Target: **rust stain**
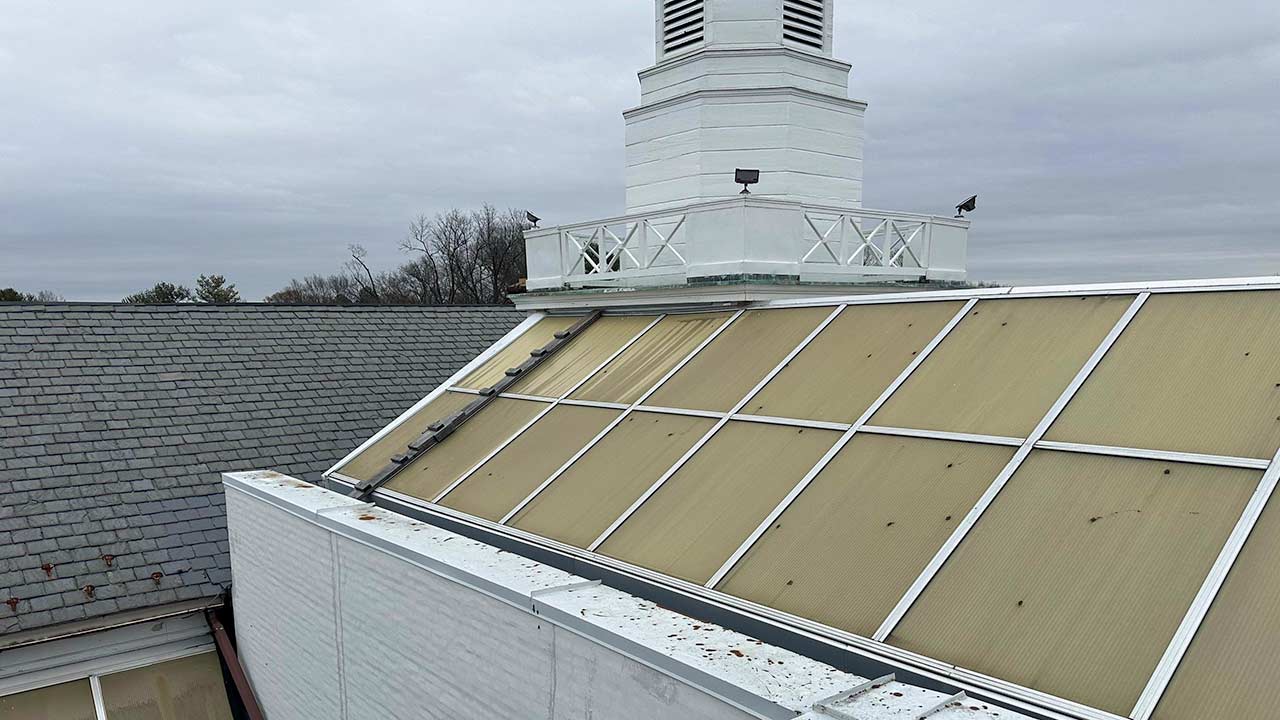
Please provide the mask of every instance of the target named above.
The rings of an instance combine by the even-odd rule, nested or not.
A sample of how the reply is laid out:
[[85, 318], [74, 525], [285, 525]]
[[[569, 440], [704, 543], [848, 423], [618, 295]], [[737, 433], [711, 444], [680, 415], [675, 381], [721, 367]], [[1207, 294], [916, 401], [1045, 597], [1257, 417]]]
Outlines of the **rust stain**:
[[52, 578], [53, 574], [54, 566], [49, 563], [44, 563], [40, 568], [46, 573], [47, 577]]
[[115, 556], [111, 554], [103, 554], [101, 557], [107, 567], [112, 567]]
[[19, 601], [18, 597], [10, 597], [4, 602], [8, 606], [12, 612], [16, 612]]
[[164, 575], [162, 572], [156, 571], [151, 574], [151, 578], [155, 584], [155, 585], [159, 586]]
[[96, 590], [94, 585], [87, 585], [82, 588], [84, 593], [89, 599], [93, 599], [95, 596], [95, 590]]
[[378, 517], [371, 515], [367, 514], [363, 514], [357, 518], [362, 521], [367, 521], [376, 520]]

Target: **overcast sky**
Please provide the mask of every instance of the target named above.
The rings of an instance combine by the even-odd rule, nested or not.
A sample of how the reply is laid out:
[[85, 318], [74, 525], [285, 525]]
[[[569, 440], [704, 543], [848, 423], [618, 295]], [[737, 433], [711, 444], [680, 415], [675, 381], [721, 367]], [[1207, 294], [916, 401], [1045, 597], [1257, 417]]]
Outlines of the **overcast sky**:
[[[162, 279], [189, 284], [198, 273], [224, 273], [255, 301], [299, 275], [337, 270], [349, 243], [362, 243], [382, 267], [404, 260], [396, 247], [413, 215], [488, 203], [531, 208], [552, 223], [610, 216], [623, 209], [621, 111], [638, 103], [637, 70], [652, 63], [652, 3], [648, 0], [366, 0], [182, 1], [0, 0], [0, 286], [52, 290], [74, 300], [114, 300]], [[1280, 274], [1280, 4], [1271, 0], [1017, 0], [837, 0], [835, 55], [852, 63], [851, 96], [868, 102], [864, 203], [869, 207], [943, 213], [969, 193], [981, 195], [970, 243], [971, 279], [1016, 283]]]

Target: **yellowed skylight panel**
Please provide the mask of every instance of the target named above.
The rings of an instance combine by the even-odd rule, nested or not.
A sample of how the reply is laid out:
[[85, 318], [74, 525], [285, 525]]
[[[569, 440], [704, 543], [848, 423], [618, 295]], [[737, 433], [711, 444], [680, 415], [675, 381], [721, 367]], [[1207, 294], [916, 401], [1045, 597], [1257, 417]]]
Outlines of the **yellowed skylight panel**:
[[714, 425], [714, 421], [706, 418], [639, 412], [632, 412], [526, 506], [511, 522], [514, 527], [585, 549], [594, 540]]
[[90, 682], [88, 678], [0, 697], [0, 717], [19, 719], [80, 720], [95, 720], [96, 715]]
[[731, 313], [678, 314], [666, 316], [634, 344], [572, 394], [572, 398], [605, 402], [631, 403], [637, 400], [677, 363], [691, 352], [713, 332], [731, 317]]
[[603, 316], [596, 320], [577, 337], [548, 357], [534, 370], [514, 384], [510, 392], [551, 397], [559, 397], [585, 378], [655, 320], [655, 316]]
[[717, 586], [724, 592], [857, 634], [870, 637], [1013, 455], [1013, 447], [859, 434], [844, 447]]
[[1105, 338], [1134, 299], [1127, 295], [984, 300], [978, 303], [871, 420], [871, 424], [1003, 436], [1024, 437], [1031, 432]]
[[393, 477], [384, 487], [425, 500], [431, 500], [451, 483], [477, 464], [548, 406], [541, 402], [500, 398], [493, 401], [438, 445], [428, 450]]
[[233, 720], [217, 653], [209, 652], [104, 676], [100, 680], [107, 720], [186, 720], [192, 718], [203, 720]]
[[840, 436], [838, 432], [742, 422], [729, 422], [602, 544], [598, 551], [623, 560], [703, 585], [778, 503]]
[[1120, 715], [1128, 715], [1160, 659], [1261, 477], [1258, 471], [1127, 458], [1035, 451], [1029, 456], [887, 640], [890, 644], [969, 669]]
[[929, 343], [962, 306], [962, 301], [858, 305], [849, 306], [797, 356], [744, 408], [744, 412], [761, 415], [853, 423]]
[[833, 311], [833, 307], [802, 308], [748, 311], [742, 315], [649, 398], [646, 405], [718, 411], [727, 411], [744, 396]]
[[580, 316], [547, 316], [537, 322], [478, 368], [457, 383], [457, 386], [472, 389], [483, 389], [494, 385], [504, 378], [507, 369], [518, 366], [529, 359], [531, 352], [546, 345], [554, 340], [555, 333], [569, 328], [582, 319]]
[[441, 504], [492, 521], [498, 521], [619, 415], [621, 411], [589, 407], [559, 405], [542, 417], [516, 439], [440, 500]]
[[1273, 720], [1280, 705], [1280, 589], [1280, 509], [1280, 502], [1274, 496], [1263, 512], [1193, 640], [1154, 714], [1153, 720], [1203, 720], [1207, 718], [1229, 718], [1233, 720]]
[[1054, 440], [1269, 459], [1280, 446], [1280, 291], [1241, 291], [1152, 295], [1046, 435]]
[[391, 458], [406, 451], [408, 445], [427, 431], [428, 426], [453, 414], [479, 398], [475, 394], [445, 392], [438, 396], [402, 423], [336, 471], [355, 480], [368, 481], [390, 462]]

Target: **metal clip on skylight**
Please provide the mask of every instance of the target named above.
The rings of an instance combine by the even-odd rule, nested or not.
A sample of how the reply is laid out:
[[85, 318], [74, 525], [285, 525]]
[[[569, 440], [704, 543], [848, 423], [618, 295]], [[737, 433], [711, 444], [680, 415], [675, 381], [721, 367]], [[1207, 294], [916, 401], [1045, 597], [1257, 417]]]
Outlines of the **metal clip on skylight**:
[[365, 500], [400, 471], [431, 449], [440, 444], [500, 395], [509, 389], [522, 377], [535, 369], [578, 335], [600, 317], [603, 312], [597, 310], [586, 316], [570, 327], [554, 334], [554, 339], [545, 346], [532, 350], [529, 358], [518, 366], [506, 370], [504, 378], [494, 385], [480, 391], [480, 397], [455, 413], [429, 426], [427, 432], [408, 444], [406, 451], [396, 455], [371, 479], [357, 484], [349, 496]]

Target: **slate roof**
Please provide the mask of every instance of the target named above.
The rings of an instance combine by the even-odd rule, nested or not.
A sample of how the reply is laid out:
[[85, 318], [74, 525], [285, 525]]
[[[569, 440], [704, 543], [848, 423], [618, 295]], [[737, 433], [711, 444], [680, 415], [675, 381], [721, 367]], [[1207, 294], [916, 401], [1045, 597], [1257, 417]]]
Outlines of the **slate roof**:
[[0, 634], [220, 594], [230, 580], [221, 471], [271, 469], [312, 480], [520, 322], [525, 315], [510, 307], [191, 305], [0, 304]]

